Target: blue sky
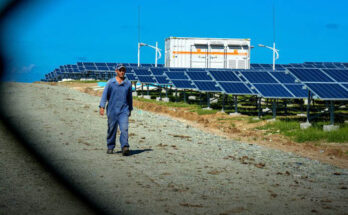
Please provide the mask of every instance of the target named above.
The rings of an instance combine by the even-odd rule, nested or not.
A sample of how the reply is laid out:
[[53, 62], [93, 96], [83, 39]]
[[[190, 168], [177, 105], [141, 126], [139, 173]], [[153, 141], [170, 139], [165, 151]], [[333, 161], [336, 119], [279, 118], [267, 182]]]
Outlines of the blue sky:
[[[107, 62], [137, 62], [138, 20], [138, 9], [140, 5], [141, 42], [154, 45], [157, 40], [160, 48], [164, 51], [164, 40], [170, 36], [185, 37], [250, 38], [254, 48], [251, 53], [251, 63], [272, 63], [272, 51], [256, 46], [260, 43], [271, 46], [273, 41], [273, 30], [272, 5], [275, 4], [276, 30], [276, 42], [280, 57], [276, 63], [300, 63], [308, 61], [325, 61], [348, 62], [348, 14], [346, 10], [348, 6], [348, 2], [344, 0], [248, 0], [244, 1], [224, 0], [207, 1], [171, 0], [158, 1], [154, 0], [104, 1], [90, 1], [62, 0], [58, 1], [37, 1], [33, 3], [23, 5], [11, 14], [5, 21], [3, 38], [0, 45], [7, 51], [5, 59], [8, 67], [5, 80], [30, 82], [39, 80], [55, 68], [65, 64], [74, 64], [78, 61]], [[154, 63], [154, 53], [153, 49], [143, 47], [142, 52], [142, 63]], [[158, 62], [164, 64], [164, 56]]]

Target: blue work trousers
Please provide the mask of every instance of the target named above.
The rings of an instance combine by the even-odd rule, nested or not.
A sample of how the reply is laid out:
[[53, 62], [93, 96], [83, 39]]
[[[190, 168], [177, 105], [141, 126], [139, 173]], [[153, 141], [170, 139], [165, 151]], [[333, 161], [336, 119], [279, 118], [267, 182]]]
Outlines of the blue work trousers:
[[118, 125], [120, 129], [120, 139], [121, 149], [125, 146], [129, 147], [128, 140], [128, 117], [128, 112], [123, 112], [125, 113], [121, 113], [116, 117], [108, 118], [108, 122], [107, 141], [107, 145], [108, 149], [113, 149], [115, 148], [116, 140], [116, 136]]

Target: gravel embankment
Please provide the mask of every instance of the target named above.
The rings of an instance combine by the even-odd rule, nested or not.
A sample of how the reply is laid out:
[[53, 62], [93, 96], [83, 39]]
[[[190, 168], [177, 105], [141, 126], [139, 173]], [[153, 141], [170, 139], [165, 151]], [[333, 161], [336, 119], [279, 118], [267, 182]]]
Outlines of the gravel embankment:
[[[68, 179], [83, 190], [107, 211], [124, 214], [271, 214], [348, 214], [348, 170], [336, 167], [298, 156], [294, 154], [238, 142], [203, 132], [171, 118], [135, 109], [130, 120], [129, 139], [133, 155], [124, 158], [120, 153], [112, 155], [106, 155], [106, 118], [98, 115], [99, 97], [92, 96], [62, 87], [34, 84], [9, 83], [2, 90], [7, 117], [23, 130], [25, 136], [34, 142], [37, 149], [50, 158], [52, 164], [64, 171]], [[15, 207], [11, 202], [8, 195], [0, 194], [0, 200], [3, 204]], [[2, 176], [1, 182], [8, 180], [19, 180], [18, 177], [6, 178]], [[1, 149], [1, 160], [7, 161], [4, 156], [10, 156]], [[24, 201], [17, 204], [26, 204]]]

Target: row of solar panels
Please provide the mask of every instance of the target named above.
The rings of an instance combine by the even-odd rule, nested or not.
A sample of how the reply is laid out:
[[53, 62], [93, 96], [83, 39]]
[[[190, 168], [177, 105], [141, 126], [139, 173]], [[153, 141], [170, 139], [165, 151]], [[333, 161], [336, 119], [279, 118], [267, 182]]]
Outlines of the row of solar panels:
[[[284, 71], [279, 71], [275, 72], [257, 69], [245, 70], [217, 69], [196, 69], [178, 68], [128, 67], [126, 75], [130, 81], [137, 81], [146, 84], [172, 85], [177, 88], [182, 89], [192, 89], [207, 92], [219, 92], [236, 95], [256, 95], [267, 98], [306, 98], [308, 95], [308, 89], [319, 98], [325, 100], [348, 100], [348, 70], [344, 69], [307, 69], [289, 68]], [[114, 71], [92, 71], [86, 70], [78, 74], [76, 73], [63, 72], [59, 69], [55, 69], [53, 76], [61, 76], [58, 78], [71, 78], [75, 75], [77, 80], [79, 78], [109, 79], [115, 76]], [[64, 69], [68, 68], [75, 69], [67, 64]], [[53, 77], [46, 77], [47, 80]]]
[[174, 71], [163, 68], [134, 68], [126, 74], [128, 79], [132, 81], [138, 81], [145, 84], [155, 83], [161, 85], [165, 85], [169, 84], [180, 89], [193, 89], [205, 92], [219, 92], [236, 95], [257, 95], [266, 98], [304, 98], [308, 97], [308, 89], [319, 98], [325, 100], [348, 100], [348, 70], [328, 69], [291, 69], [284, 71], [279, 71], [275, 72], [269, 71], [237, 70], [206, 69], [198, 70], [198, 69], [186, 71]]
[[[298, 63], [284, 64], [276, 64], [275, 66], [276, 70], [284, 70], [290, 68], [317, 68], [336, 69], [348, 69], [348, 63], [334, 62], [306, 62], [302, 64]], [[274, 67], [270, 64], [251, 64], [250, 67], [252, 69], [271, 69]]]
[[[77, 62], [77, 65], [68, 65], [60, 66], [59, 68], [62, 72], [66, 72], [75, 73], [86, 71], [86, 70], [91, 71], [111, 71], [115, 70], [117, 63], [109, 63], [87, 62]], [[275, 64], [276, 70], [285, 70], [291, 68], [316, 68], [339, 69], [348, 69], [348, 63], [338, 62], [306, 62], [302, 64]], [[271, 64], [251, 64], [249, 69], [269, 70], [273, 69]], [[137, 67], [137, 63], [124, 63], [125, 66], [130, 68]], [[141, 64], [141, 67], [155, 67], [155, 64]], [[164, 64], [158, 64], [157, 67], [164, 67]]]

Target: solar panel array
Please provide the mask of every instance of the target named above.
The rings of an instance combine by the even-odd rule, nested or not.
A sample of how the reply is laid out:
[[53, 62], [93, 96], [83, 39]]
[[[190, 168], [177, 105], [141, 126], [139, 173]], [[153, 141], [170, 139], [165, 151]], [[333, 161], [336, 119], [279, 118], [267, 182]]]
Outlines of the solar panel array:
[[334, 70], [328, 69], [292, 69], [292, 68], [288, 70], [312, 92], [322, 100], [348, 100], [348, 88], [344, 85], [348, 84], [348, 70], [346, 69], [341, 70], [335, 69]]
[[[318, 62], [306, 62], [302, 64], [276, 64], [276, 71], [272, 71], [272, 64], [251, 64], [250, 69], [245, 70], [202, 68], [167, 68], [160, 64], [156, 67], [152, 64], [143, 64], [139, 67], [133, 63], [124, 63], [127, 69], [126, 78], [134, 82], [138, 82], [146, 84], [171, 85], [179, 89], [191, 89], [206, 92], [217, 92], [234, 95], [254, 95], [266, 98], [284, 98], [288, 99], [305, 98], [308, 96], [308, 90], [317, 97], [323, 100], [348, 100], [348, 63]], [[44, 81], [58, 81], [64, 79], [75, 79], [88, 78], [102, 80], [107, 80], [115, 77], [115, 71], [116, 63], [78, 62], [76, 65], [64, 65], [45, 75]]]

